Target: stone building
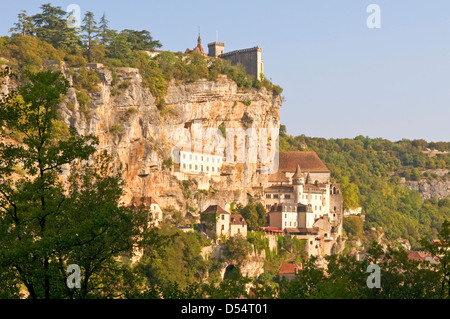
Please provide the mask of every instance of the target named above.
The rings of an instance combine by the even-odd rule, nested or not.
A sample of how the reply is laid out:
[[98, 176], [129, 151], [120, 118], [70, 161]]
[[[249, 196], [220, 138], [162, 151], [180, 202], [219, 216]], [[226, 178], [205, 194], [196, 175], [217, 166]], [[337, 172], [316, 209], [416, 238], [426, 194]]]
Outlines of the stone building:
[[197, 40], [197, 46], [192, 49], [186, 49], [185, 53], [197, 52], [202, 55], [215, 58], [219, 58], [230, 61], [232, 65], [240, 65], [244, 67], [247, 73], [258, 79], [264, 74], [264, 62], [262, 59], [262, 49], [259, 47], [255, 47], [225, 52], [225, 43], [221, 42], [213, 42], [208, 44], [208, 54], [205, 53], [201, 43], [201, 38], [200, 33]]
[[204, 56], [208, 56], [207, 55], [204, 51], [201, 42], [201, 38], [200, 33], [197, 40], [197, 46], [191, 50], [189, 48], [185, 50], [185, 53], [189, 53], [194, 52], [198, 53]]
[[279, 152], [279, 170], [275, 173], [267, 176], [267, 180], [261, 183], [263, 200], [269, 213], [269, 227], [272, 232], [278, 229], [285, 235], [307, 240], [307, 250], [309, 255], [332, 254], [335, 250], [333, 246], [337, 238], [341, 235], [342, 229], [343, 210], [342, 197], [339, 184], [331, 183], [330, 178], [330, 172], [320, 159], [315, 152]]
[[209, 48], [208, 56], [214, 57], [218, 57], [222, 59], [228, 60], [234, 65], [242, 65], [245, 69], [247, 73], [258, 79], [264, 74], [264, 62], [262, 59], [262, 50], [260, 47], [256, 47], [245, 49], [237, 50], [229, 52], [224, 53], [224, 43], [213, 42], [213, 43], [208, 44], [208, 50]]
[[129, 205], [130, 206], [139, 207], [143, 206], [145, 208], [149, 210], [150, 215], [150, 219], [149, 226], [151, 225], [155, 226], [159, 226], [163, 220], [163, 213], [157, 201], [152, 197], [133, 197]]
[[294, 279], [299, 272], [300, 271], [302, 270], [302, 265], [300, 264], [283, 263], [282, 265], [281, 263], [280, 269], [278, 273], [280, 277], [287, 279], [285, 280], [290, 280]]
[[219, 177], [220, 173], [221, 167], [223, 163], [223, 157], [219, 155], [209, 154], [193, 151], [194, 152], [181, 150], [180, 153], [180, 172], [191, 174], [201, 174], [206, 175], [210, 177], [214, 175]]
[[236, 235], [242, 235], [245, 239], [247, 236], [247, 223], [241, 214], [231, 214], [230, 219], [230, 237], [232, 237]]
[[200, 220], [202, 225], [205, 232], [210, 238], [217, 239], [223, 236], [226, 237], [231, 237], [237, 235], [247, 236], [247, 224], [245, 220], [242, 215], [238, 214], [232, 214], [227, 211], [218, 205], [211, 205], [204, 211], [200, 215]]

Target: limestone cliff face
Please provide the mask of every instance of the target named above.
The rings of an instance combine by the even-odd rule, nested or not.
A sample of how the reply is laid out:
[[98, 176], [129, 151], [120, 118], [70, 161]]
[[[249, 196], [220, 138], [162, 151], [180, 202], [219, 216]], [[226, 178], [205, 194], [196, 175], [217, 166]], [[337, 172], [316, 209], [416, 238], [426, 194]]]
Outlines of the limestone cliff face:
[[[138, 69], [128, 68], [118, 68], [118, 84], [125, 83], [120, 90], [113, 86], [111, 72], [103, 67], [95, 69], [101, 80], [98, 92], [89, 92], [90, 100], [86, 108], [81, 108], [74, 88], [69, 89], [67, 100], [61, 105], [62, 115], [67, 123], [74, 126], [82, 134], [95, 134], [99, 139], [99, 149], [108, 151], [121, 166], [126, 185], [126, 195], [123, 199], [126, 204], [134, 196], [154, 196], [162, 207], [172, 206], [183, 213], [186, 211], [186, 194], [181, 183], [173, 174], [175, 168], [164, 165], [164, 160], [171, 158], [171, 152], [174, 145], [179, 143], [179, 131], [190, 131], [194, 122], [201, 123], [202, 129], [223, 127], [230, 128], [278, 128], [280, 123], [279, 118], [279, 109], [281, 105], [281, 98], [264, 89], [239, 89], [235, 83], [221, 75], [217, 81], [200, 80], [192, 83], [170, 83], [165, 99], [166, 105], [163, 111], [158, 110], [155, 99], [147, 88], [142, 85], [142, 78]], [[215, 181], [211, 181], [211, 185], [218, 192], [198, 195], [191, 203], [199, 209], [203, 209], [210, 204], [226, 205], [234, 200], [245, 203], [247, 199], [247, 194], [258, 179], [257, 164], [236, 164], [231, 167], [228, 173]], [[70, 81], [70, 75], [66, 73]]]
[[418, 191], [424, 199], [436, 198], [437, 199], [442, 199], [450, 197], [450, 178], [446, 178], [442, 179], [436, 179], [429, 181], [425, 179], [418, 181], [409, 181], [405, 182], [405, 186], [412, 190]]

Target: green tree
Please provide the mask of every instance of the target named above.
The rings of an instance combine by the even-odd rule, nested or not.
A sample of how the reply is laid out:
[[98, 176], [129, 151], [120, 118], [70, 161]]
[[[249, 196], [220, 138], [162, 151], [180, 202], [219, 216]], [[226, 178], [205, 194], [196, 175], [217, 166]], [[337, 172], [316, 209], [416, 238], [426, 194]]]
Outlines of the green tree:
[[411, 175], [410, 179], [413, 181], [419, 181], [421, 178], [421, 174], [418, 168], [414, 168], [411, 173]]
[[228, 261], [233, 261], [239, 263], [245, 260], [251, 252], [252, 246], [241, 234], [234, 236], [227, 240], [226, 245], [225, 255]]
[[200, 254], [201, 250], [201, 245], [198, 233], [186, 233], [172, 226], [164, 225], [158, 229], [152, 229], [145, 237], [142, 242], [142, 247], [145, 251], [139, 267], [143, 269], [149, 282], [153, 283], [166, 290], [171, 284], [176, 284], [183, 289], [189, 285], [199, 281], [204, 275], [206, 271], [205, 264]]
[[442, 228], [436, 241], [431, 241], [426, 238], [421, 239], [421, 243], [425, 248], [431, 255], [433, 257], [440, 261], [435, 267], [439, 275], [440, 289], [440, 298], [450, 298], [450, 220], [446, 220], [442, 225]]
[[33, 16], [32, 20], [35, 26], [35, 30], [37, 37], [51, 44], [55, 47], [65, 45], [73, 50], [79, 47], [80, 41], [77, 28], [72, 28], [67, 25], [67, 13], [59, 7], [55, 7], [48, 3], [41, 6], [42, 12]]
[[256, 204], [250, 203], [245, 206], [238, 204], [235, 209], [237, 213], [242, 215], [246, 221], [248, 226], [249, 230], [256, 231], [263, 225], [266, 223], [266, 211], [264, 207], [261, 203]]
[[359, 239], [362, 237], [363, 233], [363, 222], [360, 217], [354, 216], [351, 216], [344, 218], [343, 227], [347, 234], [349, 238], [350, 239]]
[[[28, 82], [16, 91], [12, 91], [0, 101], [1, 138], [13, 133], [21, 137], [18, 143], [0, 143], [0, 235], [0, 268], [14, 286], [20, 283], [25, 286], [31, 298], [63, 298], [95, 296], [101, 294], [107, 295], [120, 285], [116, 281], [129, 267], [119, 263], [117, 257], [131, 249], [132, 241], [139, 233], [139, 224], [143, 223], [145, 215], [133, 214], [117, 203], [123, 192], [119, 173], [112, 174], [110, 162], [104, 154], [94, 159], [94, 164], [81, 164], [93, 156], [97, 139], [93, 136], [79, 136], [74, 128], [63, 129], [65, 123], [59, 122], [56, 108], [67, 91], [68, 83], [61, 73], [42, 72], [28, 75]], [[65, 285], [67, 264], [76, 263], [82, 268], [81, 290], [72, 291]], [[63, 166], [71, 165], [68, 189], [60, 177]], [[15, 167], [20, 167], [24, 174], [19, 177], [15, 176]]]
[[85, 15], [81, 29], [84, 33], [83, 37], [85, 44], [85, 48], [87, 52], [87, 58], [89, 62], [92, 62], [92, 49], [95, 44], [97, 44], [97, 35], [99, 31], [99, 29], [95, 20], [94, 15], [92, 12], [88, 11]]
[[107, 20], [105, 12], [100, 19], [99, 31], [100, 43], [105, 46], [108, 44], [111, 32], [111, 31], [109, 28], [109, 20]]
[[158, 40], [154, 40], [151, 35], [149, 31], [145, 30], [137, 31], [135, 30], [123, 29], [120, 34], [124, 37], [125, 41], [129, 44], [132, 50], [151, 50], [156, 48], [160, 48], [162, 45]]
[[26, 14], [26, 10], [22, 10], [18, 15], [18, 22], [14, 23], [14, 27], [9, 30], [9, 32], [14, 33], [12, 34], [17, 33], [23, 35], [32, 35], [35, 33], [35, 29], [32, 17]]

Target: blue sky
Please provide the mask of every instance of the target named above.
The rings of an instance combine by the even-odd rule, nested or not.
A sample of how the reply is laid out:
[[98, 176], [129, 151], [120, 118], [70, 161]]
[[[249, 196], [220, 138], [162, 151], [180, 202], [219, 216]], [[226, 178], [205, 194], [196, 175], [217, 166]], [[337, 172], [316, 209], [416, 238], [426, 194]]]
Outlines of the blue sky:
[[[357, 0], [237, 1], [233, 0], [223, 1], [160, 1], [79, 1], [66, 1], [51, 1], [52, 5], [60, 6], [65, 10], [69, 4], [78, 4], [83, 12], [92, 10], [98, 19], [105, 12], [113, 29], [146, 29], [163, 44], [163, 49], [181, 51], [195, 46], [199, 26], [205, 49], [207, 43], [215, 41], [217, 31], [219, 41], [224, 42], [226, 51], [257, 46], [262, 46], [266, 77], [283, 87], [286, 101], [280, 111], [281, 123], [286, 125], [288, 134], [330, 138], [353, 137], [360, 135], [394, 140], [423, 138], [429, 141], [450, 141], [450, 0], [419, 0]], [[2, 4], [0, 15], [0, 34], [5, 36], [22, 8], [32, 15], [39, 11], [39, 6], [50, 1], [10, 1]], [[367, 29], [366, 20], [369, 15], [366, 11], [368, 4], [378, 4], [381, 9], [381, 29]]]

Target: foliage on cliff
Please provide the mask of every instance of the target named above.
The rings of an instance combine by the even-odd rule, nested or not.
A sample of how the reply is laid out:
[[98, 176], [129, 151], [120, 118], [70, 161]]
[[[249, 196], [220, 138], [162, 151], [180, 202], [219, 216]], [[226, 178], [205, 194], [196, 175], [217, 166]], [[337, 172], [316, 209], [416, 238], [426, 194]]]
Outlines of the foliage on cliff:
[[[112, 71], [114, 77], [116, 67], [130, 67], [139, 68], [143, 78], [143, 84], [150, 89], [160, 109], [164, 109], [164, 97], [166, 93], [168, 84], [171, 80], [187, 82], [196, 81], [200, 79], [217, 80], [218, 74], [223, 74], [235, 82], [239, 88], [260, 88], [264, 87], [275, 95], [281, 95], [282, 88], [273, 84], [265, 78], [255, 80], [247, 73], [243, 67], [232, 66], [229, 61], [213, 58], [207, 58], [197, 53], [186, 54], [164, 51], [153, 58], [147, 53], [162, 46], [158, 40], [154, 40], [149, 31], [145, 30], [140, 31], [125, 29], [120, 32], [109, 28], [109, 22], [104, 14], [97, 23], [92, 12], [86, 12], [80, 28], [71, 28], [67, 23], [72, 17], [59, 7], [43, 4], [41, 8], [42, 12], [29, 17], [24, 10], [18, 16], [18, 20], [10, 31], [13, 35], [0, 38], [0, 56], [7, 58], [8, 63], [21, 77], [22, 71], [26, 70], [36, 72], [50, 60], [58, 62], [64, 61], [74, 75], [84, 72], [81, 77], [86, 77], [86, 66], [88, 62], [102, 63]], [[91, 92], [96, 87], [83, 87], [87, 92]], [[74, 68], [80, 69], [74, 72]]]
[[[234, 299], [239, 298], [278, 299], [446, 299], [450, 298], [450, 287], [448, 265], [450, 253], [449, 245], [450, 223], [444, 223], [439, 237], [440, 241], [432, 243], [423, 241], [427, 251], [435, 262], [410, 260], [405, 250], [389, 247], [384, 251], [380, 245], [373, 243], [368, 248], [366, 257], [363, 261], [359, 261], [352, 257], [341, 255], [334, 255], [325, 257], [328, 265], [324, 268], [317, 267], [316, 258], [312, 258], [302, 263], [302, 268], [292, 280], [287, 280], [279, 276], [265, 272], [257, 278], [244, 278], [236, 270], [231, 277], [218, 283], [214, 282], [208, 284], [194, 283], [184, 287], [174, 284], [163, 287], [152, 284], [143, 291], [126, 295], [130, 298], [193, 298]], [[371, 288], [367, 285], [371, 282], [370, 274], [367, 270], [370, 264], [377, 264], [380, 268], [380, 288]], [[246, 284], [251, 284], [250, 292], [245, 289]]]
[[353, 139], [335, 139], [313, 138], [302, 135], [294, 137], [286, 134], [285, 127], [282, 126], [280, 132], [280, 150], [284, 151], [293, 150], [311, 150], [315, 151], [331, 171], [332, 177], [341, 184], [344, 200], [344, 206], [351, 208], [361, 205], [366, 216], [365, 230], [375, 227], [381, 226], [389, 239], [404, 238], [408, 239], [414, 247], [418, 245], [418, 241], [423, 235], [431, 239], [436, 238], [443, 222], [450, 219], [450, 206], [448, 200], [422, 200], [418, 192], [412, 191], [402, 186], [400, 182], [401, 177], [410, 178], [414, 171], [422, 171], [426, 169], [450, 169], [450, 154], [440, 154], [430, 158], [422, 151], [426, 148], [435, 149], [444, 152], [450, 150], [450, 143], [440, 142], [427, 142], [423, 140], [404, 140], [393, 142], [383, 139], [375, 139], [359, 136]]

